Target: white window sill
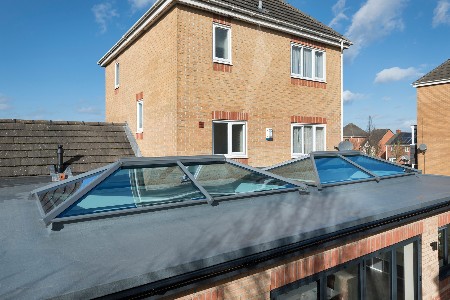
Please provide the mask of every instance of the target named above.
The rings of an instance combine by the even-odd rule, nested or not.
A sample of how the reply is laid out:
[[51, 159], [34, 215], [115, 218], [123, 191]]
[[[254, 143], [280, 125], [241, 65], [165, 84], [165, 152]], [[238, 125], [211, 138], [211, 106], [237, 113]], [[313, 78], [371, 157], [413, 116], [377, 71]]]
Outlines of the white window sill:
[[230, 154], [225, 154], [223, 155], [227, 158], [233, 159], [235, 158], [244, 159], [248, 159], [248, 155], [231, 154]]
[[114, 87], [116, 88], [114, 89], [118, 89], [120, 86], [120, 85], [118, 85]]
[[291, 154], [291, 158], [293, 159], [300, 158], [304, 158], [308, 156], [308, 154], [304, 154], [302, 153], [300, 154]]
[[218, 58], [214, 58], [213, 61], [215, 63], [230, 65], [232, 66], [232, 62], [228, 60], [222, 60]]
[[327, 83], [326, 80], [320, 79], [316, 79], [304, 77], [302, 77], [297, 74], [292, 74], [291, 72], [291, 78], [305, 80], [310, 81], [323, 83]]

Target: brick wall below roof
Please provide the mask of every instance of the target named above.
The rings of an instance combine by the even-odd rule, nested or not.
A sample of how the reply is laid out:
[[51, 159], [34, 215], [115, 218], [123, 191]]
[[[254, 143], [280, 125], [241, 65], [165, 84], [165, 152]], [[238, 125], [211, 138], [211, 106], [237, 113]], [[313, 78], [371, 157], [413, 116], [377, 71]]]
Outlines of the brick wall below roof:
[[133, 156], [135, 155], [128, 140], [124, 128], [125, 124], [117, 123], [83, 122], [23, 120], [0, 120], [0, 177], [49, 175], [49, 166], [57, 164], [57, 151], [58, 145], [62, 144], [64, 151], [64, 163], [70, 165], [74, 174], [88, 171], [116, 161], [120, 158]]
[[332, 248], [328, 248], [298, 257], [277, 265], [251, 272], [222, 281], [217, 284], [203, 287], [188, 291], [173, 298], [182, 300], [213, 299], [223, 300], [230, 299], [270, 299], [270, 291], [288, 284], [350, 261], [417, 236], [422, 236], [421, 250], [422, 274], [422, 299], [427, 300], [438, 299], [442, 300], [447, 299], [450, 294], [450, 279], [438, 281], [439, 269], [437, 251], [432, 250], [430, 243], [436, 241], [438, 237], [438, 226], [450, 223], [450, 211], [436, 216], [431, 217], [363, 238]]

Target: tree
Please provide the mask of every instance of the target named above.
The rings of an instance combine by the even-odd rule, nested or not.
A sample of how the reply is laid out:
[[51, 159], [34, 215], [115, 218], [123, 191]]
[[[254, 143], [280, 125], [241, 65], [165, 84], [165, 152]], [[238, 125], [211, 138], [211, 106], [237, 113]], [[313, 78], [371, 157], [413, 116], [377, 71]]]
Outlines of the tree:
[[368, 123], [366, 131], [367, 133], [367, 137], [363, 144], [361, 148], [361, 151], [366, 154], [372, 156], [378, 156], [380, 152], [381, 148], [378, 137], [376, 134], [376, 129], [372, 119], [372, 116], [369, 116]]

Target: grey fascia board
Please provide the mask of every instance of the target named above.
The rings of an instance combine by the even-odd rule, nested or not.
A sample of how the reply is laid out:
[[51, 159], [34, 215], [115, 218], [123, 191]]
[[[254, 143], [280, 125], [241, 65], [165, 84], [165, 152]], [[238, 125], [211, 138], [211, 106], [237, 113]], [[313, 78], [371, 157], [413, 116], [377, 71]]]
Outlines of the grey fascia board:
[[226, 159], [227, 162], [231, 164], [256, 173], [259, 173], [266, 176], [282, 181], [286, 182], [298, 187], [299, 188], [304, 191], [308, 190], [307, 186], [303, 183], [286, 178], [261, 169], [257, 169], [241, 163], [239, 163], [231, 159]]
[[378, 182], [380, 181], [380, 177], [374, 173], [370, 171], [358, 164], [348, 159], [344, 156], [340, 154], [338, 154], [338, 157], [342, 158], [343, 160], [347, 162], [364, 172], [370, 175]]
[[57, 207], [48, 213], [43, 219], [44, 222], [47, 226], [54, 221], [52, 220], [57, 217], [57, 216], [68, 208], [77, 201], [83, 196], [95, 187], [114, 172], [122, 166], [119, 162], [116, 162], [108, 169], [104, 171], [101, 175], [91, 182], [84, 188], [76, 192]]
[[313, 155], [319, 157], [330, 157], [337, 156], [340, 154], [360, 155], [363, 154], [359, 151], [353, 150], [349, 150], [347, 151], [319, 151], [313, 152], [309, 155]]
[[116, 163], [112, 163], [105, 166], [77, 175], [63, 181], [62, 181], [51, 183], [43, 187], [39, 188], [36, 189], [30, 192], [30, 194], [38, 196], [44, 192], [51, 190], [56, 187], [68, 183], [76, 181], [85, 177], [90, 176], [96, 173], [104, 171], [108, 169], [114, 165]]
[[310, 157], [312, 161], [313, 166], [315, 174], [316, 174], [316, 185], [319, 191], [320, 190], [322, 189], [322, 184], [321, 184], [319, 175], [316, 164], [314, 156], [313, 152], [312, 154], [311, 152]]
[[210, 194], [204, 188], [195, 178], [188, 170], [180, 161], [177, 161], [177, 164], [182, 170], [189, 178], [192, 182], [200, 191], [206, 198], [208, 203], [211, 205], [213, 204], [214, 200]]

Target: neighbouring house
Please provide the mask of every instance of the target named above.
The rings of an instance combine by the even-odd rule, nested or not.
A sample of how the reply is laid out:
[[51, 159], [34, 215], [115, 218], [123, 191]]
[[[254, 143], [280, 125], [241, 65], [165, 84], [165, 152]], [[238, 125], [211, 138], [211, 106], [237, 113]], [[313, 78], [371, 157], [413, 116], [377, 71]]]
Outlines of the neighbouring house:
[[395, 162], [401, 164], [411, 164], [411, 152], [412, 136], [411, 132], [403, 132], [400, 130], [396, 130], [396, 134], [391, 137], [386, 144], [385, 148], [386, 152], [386, 159], [392, 162]]
[[218, 155], [181, 157], [129, 158], [51, 185], [30, 177], [12, 178], [9, 185], [0, 184], [0, 299], [146, 299], [213, 300], [251, 299], [264, 300], [309, 299], [421, 300], [449, 299], [450, 281], [449, 243], [450, 223], [450, 177], [421, 174], [416, 170], [362, 154], [357, 151], [321, 151], [265, 169], [255, 168]]
[[105, 68], [106, 118], [107, 122], [127, 122], [134, 133], [143, 156], [220, 154], [254, 166], [266, 166], [315, 151], [333, 149], [342, 139], [342, 123], [343, 51], [351, 45], [350, 41], [332, 29], [281, 0], [252, 1], [230, 0], [158, 0], [97, 63]]
[[0, 119], [0, 178], [10, 177], [25, 176], [50, 175], [49, 166], [57, 165], [57, 153], [58, 145], [62, 145], [64, 152], [64, 167], [70, 166], [73, 173], [79, 173], [86, 172], [113, 162], [120, 158], [139, 155], [139, 150], [136, 146], [133, 150], [133, 136], [125, 124], [115, 123], [67, 121]]
[[427, 173], [432, 174], [450, 175], [450, 162], [448, 158], [448, 152], [450, 140], [449, 122], [450, 108], [450, 59], [449, 59], [413, 83], [413, 87], [417, 88], [417, 145], [424, 144], [427, 146], [426, 153], [417, 153], [417, 160], [418, 168]]
[[347, 141], [350, 141], [353, 145], [353, 150], [360, 150], [362, 144], [367, 138], [367, 132], [363, 130], [359, 127], [352, 123], [348, 123], [343, 129], [343, 139]]
[[389, 140], [394, 134], [390, 129], [375, 129], [368, 133], [366, 139], [362, 143], [360, 150], [372, 156], [381, 158], [386, 159], [386, 144]]

